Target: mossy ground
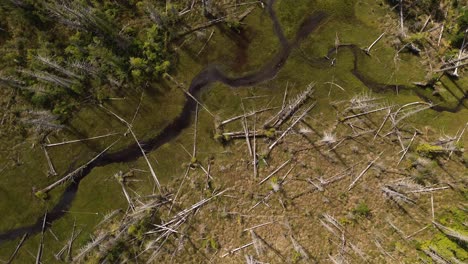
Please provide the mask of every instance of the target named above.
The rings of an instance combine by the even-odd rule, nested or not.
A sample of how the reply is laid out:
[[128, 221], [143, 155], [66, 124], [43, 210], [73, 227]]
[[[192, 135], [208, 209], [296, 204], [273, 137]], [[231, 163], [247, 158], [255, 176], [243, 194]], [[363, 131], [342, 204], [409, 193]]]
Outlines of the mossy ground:
[[[315, 95], [319, 103], [311, 113], [320, 117], [321, 123], [310, 119], [313, 128], [323, 131], [333, 126], [336, 114], [329, 102], [344, 100], [358, 93], [368, 92], [368, 88], [351, 73], [354, 58], [349, 50], [338, 51], [336, 67], [319, 67], [309, 65], [307, 58], [323, 57], [334, 45], [337, 35], [341, 43], [352, 43], [366, 48], [383, 31], [375, 21], [389, 10], [374, 1], [311, 1], [301, 0], [292, 5], [287, 1], [277, 1], [275, 8], [287, 37], [291, 39], [303, 18], [317, 10], [323, 10], [331, 14], [326, 22], [294, 51], [284, 67], [273, 80], [252, 87], [233, 89], [217, 83], [202, 93], [201, 98], [208, 108], [223, 119], [239, 114], [239, 104], [243, 101], [247, 110], [281, 105], [284, 88], [288, 84], [289, 94], [296, 94], [312, 81], [317, 83]], [[271, 21], [264, 10], [258, 8], [245, 20], [246, 28], [244, 35], [240, 36], [224, 25], [206, 30], [203, 34], [190, 36], [191, 40], [178, 49], [179, 62], [174, 76], [186, 85], [206, 64], [215, 63], [234, 75], [253, 71], [266, 62], [279, 49], [277, 40], [272, 31]], [[33, 142], [25, 141], [12, 152], [1, 158], [2, 164], [8, 165], [2, 172], [2, 181], [0, 188], [1, 231], [33, 223], [37, 219], [56, 202], [65, 187], [60, 187], [50, 193], [50, 199], [44, 202], [33, 196], [32, 187], [43, 187], [57, 178], [47, 176], [47, 165], [42, 150], [38, 147], [31, 147]], [[126, 164], [114, 164], [94, 169], [80, 184], [79, 190], [68, 214], [52, 225], [51, 229], [60, 241], [54, 238], [51, 232], [47, 232], [44, 262], [54, 262], [53, 254], [59, 250], [70, 235], [73, 220], [83, 231], [75, 243], [76, 250], [86, 241], [96, 225], [105, 213], [118, 208], [126, 208], [126, 203], [121, 188], [113, 175], [119, 171], [125, 172], [133, 168], [148, 169], [143, 159]], [[144, 89], [142, 104], [134, 123], [134, 130], [140, 140], [153, 137], [180, 112], [185, 99], [183, 93], [170, 83], [159, 81]], [[379, 82], [411, 86], [411, 82], [425, 79], [425, 69], [420, 62], [420, 58], [402, 53], [395, 63], [395, 51], [389, 44], [390, 40], [385, 38], [374, 48], [371, 57], [359, 55], [359, 69]], [[127, 129], [117, 120], [98, 107], [90, 105], [79, 112], [71, 122], [68, 129], [48, 137], [53, 142], [82, 138], [114, 132], [123, 132]], [[182, 145], [191, 153], [193, 138], [193, 127], [185, 130], [173, 141], [148, 154], [157, 174], [166, 183], [184, 173], [182, 163], [190, 163], [191, 157], [182, 149]], [[214, 155], [221, 165], [237, 159], [240, 141], [223, 147], [213, 139], [214, 133], [213, 118], [201, 109], [198, 125], [198, 145], [197, 159], [203, 162]], [[60, 175], [84, 163], [115, 139], [99, 140], [52, 148], [49, 152]], [[457, 113], [426, 111], [411, 119], [410, 125], [422, 129], [428, 126], [434, 135], [442, 132], [453, 135], [468, 121], [468, 112], [465, 108]], [[128, 120], [132, 119], [142, 91], [126, 91], [115, 96], [126, 99], [104, 102], [105, 106]], [[220, 176], [220, 186], [228, 186], [231, 180], [241, 188], [245, 171], [238, 169], [246, 164], [238, 163], [225, 170], [220, 170], [215, 174]], [[455, 82], [444, 78], [440, 83], [447, 89], [442, 94], [448, 103], [461, 95], [458, 87], [466, 87], [467, 77]], [[390, 92], [377, 95], [385, 98], [388, 102], [401, 104], [420, 100], [411, 90], [399, 93]], [[136, 173], [137, 182], [133, 182], [128, 186], [137, 193], [149, 193], [153, 188], [149, 173]], [[310, 209], [310, 234], [321, 229], [312, 216], [314, 211], [325, 211], [335, 206], [319, 201], [332, 198], [316, 196], [317, 200]], [[18, 261], [28, 262], [34, 260], [29, 252], [36, 252], [39, 239], [38, 234], [27, 241], [18, 255]], [[342, 207], [351, 212], [359, 202], [357, 193], [350, 197], [338, 195], [345, 192], [338, 187], [332, 192], [346, 201]], [[303, 164], [312, 170], [328, 172], [330, 168], [325, 161], [312, 161], [305, 157]], [[16, 246], [17, 240], [2, 244], [0, 248], [0, 259], [7, 259]], [[232, 237], [244, 237], [235, 231], [254, 223], [253, 218], [234, 216], [240, 227], [231, 232]], [[221, 246], [237, 246], [228, 234], [224, 237], [212, 233]], [[359, 220], [368, 235], [375, 227], [368, 219]], [[369, 204], [370, 210], [376, 214], [385, 206], [383, 202]], [[196, 56], [212, 30], [216, 30], [213, 37], [201, 54]], [[121, 148], [133, 142], [131, 137], [122, 139], [113, 150]], [[269, 161], [273, 164], [278, 163], [290, 154], [286, 152]], [[380, 192], [367, 197], [366, 201], [379, 201]], [[253, 95], [266, 97], [255, 100], [240, 100]], [[308, 220], [292, 221], [294, 227], [302, 225]], [[332, 81], [343, 87], [345, 91], [326, 83]], [[17, 154], [22, 165], [14, 165]], [[211, 216], [220, 218], [218, 208]], [[408, 234], [415, 225], [408, 224]], [[306, 233], [297, 240], [307, 239]], [[341, 217], [346, 218], [346, 214], [340, 211]], [[241, 129], [232, 124], [231, 129]], [[308, 198], [301, 203], [311, 203]], [[267, 212], [265, 207], [259, 215]], [[395, 218], [405, 218], [398, 214]]]

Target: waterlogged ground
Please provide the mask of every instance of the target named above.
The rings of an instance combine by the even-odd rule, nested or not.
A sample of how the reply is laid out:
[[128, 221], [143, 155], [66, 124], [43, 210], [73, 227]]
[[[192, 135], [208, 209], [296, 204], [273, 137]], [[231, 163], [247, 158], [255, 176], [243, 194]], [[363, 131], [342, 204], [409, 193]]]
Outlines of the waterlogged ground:
[[[373, 0], [353, 1], [318, 1], [300, 0], [296, 1], [278, 0], [274, 6], [287, 39], [293, 38], [303, 19], [317, 10], [329, 14], [322, 25], [295, 49], [275, 79], [252, 87], [233, 90], [224, 85], [215, 84], [204, 91], [200, 97], [208, 109], [223, 120], [239, 112], [241, 98], [251, 96], [269, 96], [254, 103], [257, 108], [280, 105], [284, 89], [287, 84], [290, 94], [295, 94], [311, 82], [317, 83], [315, 95], [319, 101], [314, 113], [331, 119], [335, 117], [328, 99], [339, 101], [370, 90], [351, 72], [355, 58], [350, 49], [339, 49], [334, 68], [328, 63], [317, 64], [315, 59], [324, 57], [334, 45], [338, 37], [340, 44], [354, 44], [360, 47], [366, 47], [385, 30], [379, 26], [379, 19], [388, 13], [387, 6]], [[66, 186], [62, 186], [52, 191], [48, 200], [42, 201], [33, 196], [33, 187], [40, 188], [51, 183], [63, 175], [84, 163], [116, 140], [119, 136], [50, 148], [49, 152], [59, 176], [47, 176], [48, 167], [42, 150], [31, 141], [21, 142], [18, 138], [5, 139], [4, 146], [15, 146], [14, 150], [0, 156], [0, 210], [1, 214], [0, 233], [15, 228], [32, 224], [56, 203]], [[190, 36], [190, 40], [177, 49], [179, 61], [174, 77], [188, 86], [192, 78], [207, 65], [216, 64], [233, 76], [252, 72], [262, 66], [280, 50], [279, 42], [272, 30], [272, 23], [266, 11], [258, 7], [245, 19], [246, 29], [241, 35], [224, 26], [209, 28], [203, 34]], [[60, 250], [71, 235], [73, 222], [81, 232], [74, 244], [75, 250], [90, 239], [90, 234], [106, 213], [120, 208], [125, 210], [127, 205], [120, 186], [114, 176], [118, 171], [126, 172], [134, 168], [147, 171], [146, 162], [141, 158], [133, 162], [112, 164], [95, 169], [80, 182], [79, 189], [68, 213], [60, 219], [54, 222], [45, 235], [43, 263], [55, 263], [54, 254]], [[106, 102], [104, 106], [128, 120], [132, 120], [141, 99], [141, 105], [133, 123], [133, 128], [138, 138], [142, 140], [154, 137], [180, 113], [185, 99], [184, 93], [169, 82], [161, 80], [153, 83], [150, 88], [140, 91], [124, 91], [114, 97], [125, 99]], [[426, 70], [418, 57], [403, 53], [395, 60], [395, 49], [388, 44], [393, 40], [386, 36], [372, 51], [372, 56], [358, 54], [358, 70], [377, 83], [404, 85], [410, 87], [412, 82], [425, 80]], [[80, 111], [63, 132], [49, 136], [51, 142], [83, 138], [115, 132], [125, 133], [126, 127], [99, 107], [90, 106]], [[183, 163], [189, 163], [193, 139], [193, 127], [186, 129], [174, 140], [149, 153], [149, 158], [163, 184], [183, 174]], [[458, 113], [426, 111], [411, 120], [414, 126], [422, 129], [429, 124], [434, 131], [453, 134], [468, 121], [468, 110], [464, 106]], [[213, 155], [222, 155], [226, 150], [213, 139], [214, 131], [213, 118], [204, 111], [200, 111], [198, 126], [198, 160], [204, 160]], [[444, 105], [454, 106], [467, 90], [467, 77], [455, 82], [446, 78], [442, 79], [445, 91], [442, 95], [445, 100]], [[150, 193], [154, 187], [150, 174], [146, 171], [137, 171], [129, 188], [132, 195]], [[411, 90], [391, 90], [377, 94], [392, 103], [403, 103], [422, 100]], [[34, 261], [39, 242], [39, 235], [33, 235], [24, 244], [17, 257], [17, 263], [29, 263]], [[13, 241], [0, 242], [0, 260], [8, 260], [20, 238]], [[134, 141], [128, 136], [121, 139], [111, 151], [122, 149]], [[204, 50], [197, 55], [213, 29], [215, 34]], [[326, 82], [333, 82], [343, 87], [344, 91]]]

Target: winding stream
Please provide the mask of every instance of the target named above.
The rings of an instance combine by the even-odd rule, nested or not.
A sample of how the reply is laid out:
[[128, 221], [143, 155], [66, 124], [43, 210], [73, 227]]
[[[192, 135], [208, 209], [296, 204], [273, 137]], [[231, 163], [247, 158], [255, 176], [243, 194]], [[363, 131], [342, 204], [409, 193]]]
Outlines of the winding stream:
[[[256, 72], [240, 77], [229, 77], [215, 66], [208, 66], [192, 79], [189, 90], [194, 96], [198, 96], [201, 90], [213, 83], [220, 82], [231, 87], [240, 87], [251, 86], [274, 78], [284, 65], [293, 50], [299, 43], [313, 32], [326, 18], [327, 14], [320, 12], [316, 12], [303, 21], [298, 30], [295, 37], [292, 41], [287, 41], [273, 8], [274, 0], [267, 1], [266, 7], [273, 24], [273, 29], [281, 45], [280, 51], [268, 62]], [[122, 150], [112, 153], [106, 153], [102, 155], [83, 170], [81, 174], [70, 183], [60, 198], [59, 202], [48, 212], [47, 221], [49, 226], [55, 221], [64, 216], [75, 198], [81, 180], [85, 177], [95, 168], [118, 162], [123, 163], [133, 161], [141, 157], [141, 151], [136, 143]], [[196, 102], [188, 96], [180, 115], [158, 135], [141, 143], [148, 149], [154, 150], [176, 138], [182, 130], [190, 126], [192, 114], [195, 110]], [[397, 85], [380, 84], [358, 71], [358, 53], [362, 51], [355, 45], [342, 45], [329, 51], [329, 58], [337, 49], [346, 48], [351, 50], [354, 55], [354, 67], [351, 72], [362, 82], [371, 89], [377, 92], [395, 90]], [[41, 231], [43, 218], [39, 217], [34, 224], [9, 230], [0, 234], [0, 244], [6, 241], [17, 239], [27, 233], [31, 236]], [[467, 98], [466, 93], [464, 98], [460, 100], [458, 106], [454, 108], [435, 106], [433, 110], [455, 112], [464, 107], [463, 102]], [[323, 64], [327, 59], [316, 59], [317, 64]], [[425, 101], [429, 100], [416, 91], [417, 95]], [[410, 88], [398, 84], [398, 89], [410, 89]]]

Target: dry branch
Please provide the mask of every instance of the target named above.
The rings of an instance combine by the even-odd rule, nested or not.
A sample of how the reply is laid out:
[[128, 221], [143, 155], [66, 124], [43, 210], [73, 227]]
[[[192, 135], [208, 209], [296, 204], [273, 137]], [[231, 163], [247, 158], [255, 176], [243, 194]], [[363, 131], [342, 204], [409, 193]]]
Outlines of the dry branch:
[[250, 242], [250, 243], [244, 245], [240, 247], [233, 249], [221, 256], [221, 258], [223, 258], [236, 252], [240, 250], [250, 246], [254, 244], [254, 242]]
[[288, 160], [285, 162], [276, 169], [261, 181], [260, 181], [258, 185], [261, 185], [262, 184], [274, 175], [290, 162], [292, 160]]
[[380, 157], [383, 153], [383, 150], [375, 159], [371, 161], [368, 165], [356, 178], [350, 185], [348, 188], [348, 192], [349, 191], [354, 187], [357, 182], [371, 167]]
[[275, 223], [277, 221], [271, 221], [266, 223], [265, 223], [253, 226], [254, 227], [247, 228], [242, 231], [244, 232], [249, 231], [260, 227]]

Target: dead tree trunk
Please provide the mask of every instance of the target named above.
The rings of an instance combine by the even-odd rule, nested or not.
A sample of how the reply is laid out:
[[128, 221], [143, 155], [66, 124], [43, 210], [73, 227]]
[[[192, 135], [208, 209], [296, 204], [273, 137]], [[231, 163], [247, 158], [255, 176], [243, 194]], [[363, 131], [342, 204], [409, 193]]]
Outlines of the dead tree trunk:
[[305, 117], [308, 113], [316, 104], [317, 103], [313, 103], [310, 107], [305, 110], [288, 128], [283, 132], [279, 138], [268, 147], [268, 148], [269, 153], [287, 133], [300, 121]]
[[55, 169], [51, 159], [46, 148], [43, 146], [40, 147], [43, 149], [48, 165], [49, 169], [49, 173], [47, 174], [55, 176], [57, 175], [57, 173]]
[[364, 49], [364, 52], [368, 55], [370, 55], [370, 51], [374, 45], [378, 43], [381, 39], [384, 36], [385, 32], [381, 34], [371, 45]]
[[44, 216], [43, 221], [41, 232], [40, 244], [39, 245], [35, 263], [37, 264], [41, 264], [42, 252], [43, 252], [44, 240], [44, 232], [46, 227], [47, 211]]
[[301, 94], [291, 103], [287, 106], [285, 107], [274, 116], [267, 121], [263, 126], [265, 128], [274, 127], [272, 128], [277, 128], [283, 124], [288, 118], [292, 116], [313, 92], [314, 90], [315, 83], [310, 83], [312, 84], [309, 84], [306, 90]]
[[23, 236], [15, 249], [15, 250], [10, 257], [6, 263], [9, 264], [11, 264], [16, 256], [19, 250], [25, 241], [28, 235], [28, 233], [25, 233]]

